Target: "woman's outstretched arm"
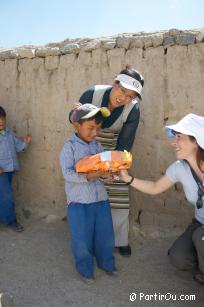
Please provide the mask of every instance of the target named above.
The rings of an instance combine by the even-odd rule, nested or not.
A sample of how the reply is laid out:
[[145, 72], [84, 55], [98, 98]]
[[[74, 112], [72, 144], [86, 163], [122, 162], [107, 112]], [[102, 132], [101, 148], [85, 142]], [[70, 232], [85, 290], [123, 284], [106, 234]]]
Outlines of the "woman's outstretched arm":
[[[135, 178], [134, 179], [131, 184], [132, 187], [144, 193], [154, 195], [159, 194], [165, 191], [174, 185], [174, 183], [166, 176], [168, 175], [161, 176], [158, 180], [154, 182], [154, 181], [143, 180]], [[123, 181], [127, 182], [127, 183], [131, 181], [132, 177], [132, 176], [129, 175], [127, 171], [120, 171], [120, 176]]]

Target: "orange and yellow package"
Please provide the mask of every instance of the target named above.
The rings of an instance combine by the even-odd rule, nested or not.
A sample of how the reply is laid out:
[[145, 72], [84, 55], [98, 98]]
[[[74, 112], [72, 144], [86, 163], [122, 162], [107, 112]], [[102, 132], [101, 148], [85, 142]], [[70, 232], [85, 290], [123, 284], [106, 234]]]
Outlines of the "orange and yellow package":
[[106, 151], [101, 153], [93, 155], [87, 156], [79, 160], [76, 164], [76, 171], [79, 173], [86, 173], [92, 171], [110, 171], [115, 172], [121, 170], [125, 170], [129, 169], [132, 163], [132, 154], [126, 151]]

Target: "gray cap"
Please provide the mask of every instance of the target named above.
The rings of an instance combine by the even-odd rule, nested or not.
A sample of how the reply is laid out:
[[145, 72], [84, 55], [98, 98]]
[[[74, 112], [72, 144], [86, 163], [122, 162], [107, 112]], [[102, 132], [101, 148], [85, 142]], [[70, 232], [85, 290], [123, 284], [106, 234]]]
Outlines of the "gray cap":
[[101, 112], [102, 116], [105, 118], [109, 116], [110, 116], [110, 112], [108, 108], [104, 107], [99, 108], [94, 105], [90, 104], [86, 103], [88, 104], [84, 104], [75, 109], [70, 112], [70, 114], [69, 118], [71, 123], [79, 122], [82, 119], [88, 119], [92, 117], [98, 113], [99, 112]]

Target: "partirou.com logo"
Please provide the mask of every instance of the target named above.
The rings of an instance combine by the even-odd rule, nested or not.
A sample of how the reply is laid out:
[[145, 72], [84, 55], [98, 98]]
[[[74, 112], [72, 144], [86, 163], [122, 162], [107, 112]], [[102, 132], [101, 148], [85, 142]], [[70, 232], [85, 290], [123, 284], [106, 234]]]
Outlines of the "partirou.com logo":
[[129, 298], [131, 302], [138, 301], [178, 301], [195, 301], [196, 299], [196, 295], [194, 294], [174, 294], [169, 292], [165, 293], [146, 293], [142, 292], [138, 293], [132, 292], [129, 297]]

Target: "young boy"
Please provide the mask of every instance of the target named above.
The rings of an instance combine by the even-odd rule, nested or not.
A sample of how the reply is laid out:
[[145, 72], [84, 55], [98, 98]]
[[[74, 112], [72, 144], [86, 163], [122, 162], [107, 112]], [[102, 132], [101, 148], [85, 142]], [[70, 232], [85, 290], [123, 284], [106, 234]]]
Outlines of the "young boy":
[[85, 104], [70, 112], [70, 120], [75, 127], [76, 133], [65, 144], [60, 154], [60, 162], [65, 182], [65, 189], [67, 197], [67, 215], [70, 227], [72, 249], [74, 256], [76, 268], [85, 282], [93, 282], [94, 258], [95, 255], [98, 267], [109, 274], [114, 274], [116, 270], [114, 257], [113, 253], [114, 249], [114, 237], [111, 213], [108, 197], [105, 186], [98, 178], [105, 173], [100, 171], [83, 174], [76, 173], [75, 164], [82, 158], [89, 155], [93, 155], [103, 151], [102, 146], [95, 138], [103, 120], [111, 114], [107, 108], [98, 108], [91, 104]]
[[15, 136], [13, 132], [8, 128], [6, 126], [6, 113], [4, 109], [0, 105], [0, 222], [1, 222], [7, 225], [13, 230], [21, 233], [24, 229], [22, 225], [16, 220], [15, 206], [12, 187], [12, 179], [14, 172], [19, 170], [19, 166], [17, 158], [17, 152], [24, 151], [27, 147], [31, 140], [31, 136], [27, 134], [24, 138], [23, 142]]

